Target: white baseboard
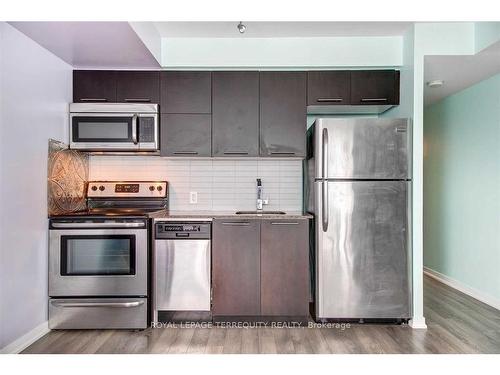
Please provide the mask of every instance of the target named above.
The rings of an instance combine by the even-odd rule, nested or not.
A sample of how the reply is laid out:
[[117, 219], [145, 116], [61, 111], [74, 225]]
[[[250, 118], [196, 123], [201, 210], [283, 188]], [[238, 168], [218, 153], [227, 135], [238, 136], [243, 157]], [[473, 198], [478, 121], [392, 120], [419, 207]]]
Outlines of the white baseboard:
[[424, 273], [430, 277], [463, 293], [488, 305], [496, 309], [500, 310], [500, 299], [497, 298], [482, 292], [463, 283], [459, 281], [449, 277], [439, 272], [424, 266]]
[[425, 317], [421, 317], [419, 318], [412, 318], [408, 323], [409, 326], [414, 329], [427, 329], [426, 320], [425, 322]]
[[48, 327], [48, 321], [45, 321], [27, 333], [6, 346], [0, 350], [0, 354], [15, 354], [19, 353], [40, 338], [46, 334], [50, 331]]

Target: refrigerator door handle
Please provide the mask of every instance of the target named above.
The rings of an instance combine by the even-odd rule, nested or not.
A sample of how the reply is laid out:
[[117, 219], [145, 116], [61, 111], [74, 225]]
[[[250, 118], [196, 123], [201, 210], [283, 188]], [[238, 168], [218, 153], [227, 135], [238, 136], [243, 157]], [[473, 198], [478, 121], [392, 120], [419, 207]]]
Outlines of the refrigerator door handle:
[[323, 179], [328, 178], [327, 173], [328, 175], [328, 155], [329, 157], [328, 150], [328, 132], [327, 128], [323, 128], [322, 135], [322, 177]]
[[328, 228], [329, 221], [328, 196], [328, 182], [326, 181], [322, 181], [322, 215], [321, 213], [322, 219], [322, 226], [323, 232], [327, 232]]

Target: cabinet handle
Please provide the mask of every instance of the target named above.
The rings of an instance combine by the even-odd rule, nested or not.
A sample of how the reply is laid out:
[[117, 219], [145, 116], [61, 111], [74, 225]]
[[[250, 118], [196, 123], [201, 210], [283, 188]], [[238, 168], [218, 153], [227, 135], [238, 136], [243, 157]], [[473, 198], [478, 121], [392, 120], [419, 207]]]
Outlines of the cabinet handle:
[[222, 225], [233, 226], [248, 226], [251, 224], [248, 222], [222, 222]]
[[147, 98], [125, 98], [124, 101], [127, 102], [151, 102], [151, 99]]
[[226, 155], [247, 155], [250, 153], [247, 151], [227, 151], [223, 153]]
[[144, 304], [144, 301], [119, 302], [61, 302], [53, 301], [52, 304], [57, 307], [103, 307], [124, 308], [128, 308], [140, 306]]
[[108, 100], [104, 98], [80, 98], [79, 100], [83, 102], [105, 102]]
[[195, 151], [174, 151], [173, 154], [178, 155], [196, 155], [199, 153]]
[[271, 222], [271, 225], [297, 225], [300, 223], [296, 222]]
[[317, 98], [316, 101], [319, 102], [341, 102], [344, 100], [341, 98]]
[[386, 98], [363, 98], [362, 97], [361, 102], [385, 102], [389, 100]]
[[274, 155], [295, 155], [295, 152], [272, 152], [269, 154]]

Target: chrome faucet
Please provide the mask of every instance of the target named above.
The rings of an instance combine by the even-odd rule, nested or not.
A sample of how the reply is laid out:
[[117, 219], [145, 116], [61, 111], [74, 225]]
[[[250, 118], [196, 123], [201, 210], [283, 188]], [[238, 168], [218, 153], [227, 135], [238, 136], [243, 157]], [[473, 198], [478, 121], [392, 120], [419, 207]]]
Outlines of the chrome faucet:
[[257, 209], [258, 211], [263, 210], [263, 205], [267, 205], [269, 202], [269, 200], [267, 199], [262, 199], [262, 182], [260, 178], [258, 178], [257, 181], [257, 199], [256, 203]]

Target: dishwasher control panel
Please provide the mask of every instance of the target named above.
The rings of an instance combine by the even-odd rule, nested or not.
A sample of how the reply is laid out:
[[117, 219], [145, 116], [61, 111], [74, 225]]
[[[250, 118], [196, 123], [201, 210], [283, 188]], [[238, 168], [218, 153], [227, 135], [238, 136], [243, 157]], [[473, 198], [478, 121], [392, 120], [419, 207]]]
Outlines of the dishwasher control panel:
[[192, 222], [186, 223], [174, 222], [168, 221], [170, 222], [157, 222], [155, 225], [155, 239], [211, 239], [211, 223], [201, 222]]

